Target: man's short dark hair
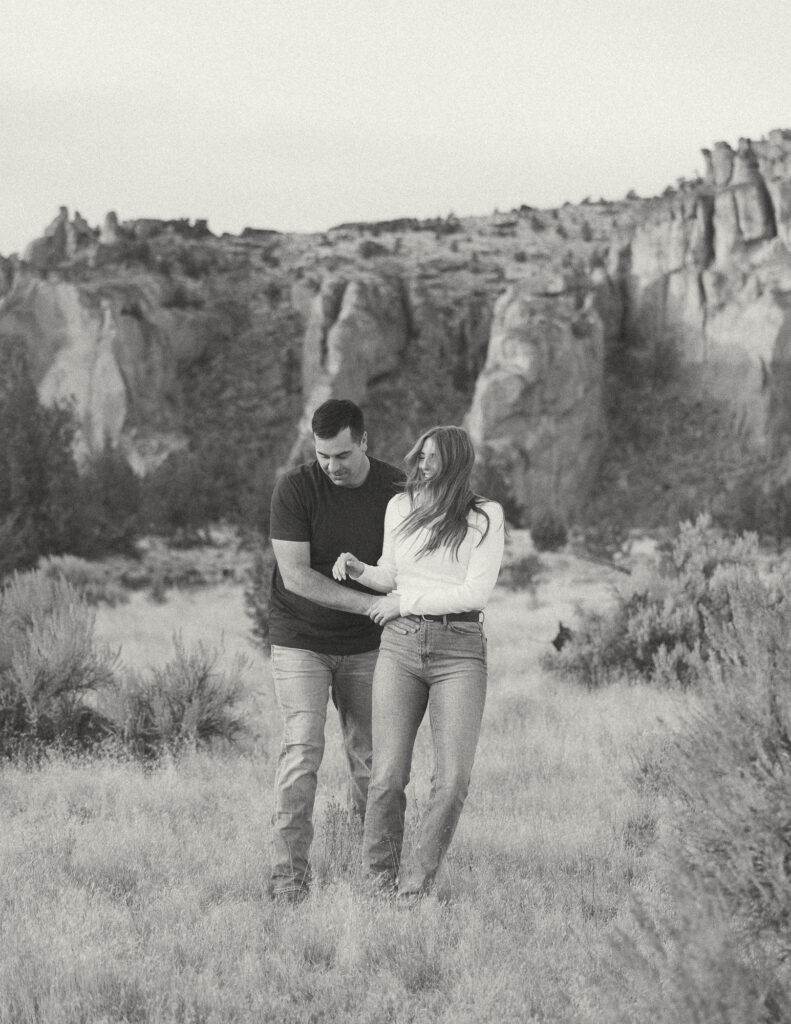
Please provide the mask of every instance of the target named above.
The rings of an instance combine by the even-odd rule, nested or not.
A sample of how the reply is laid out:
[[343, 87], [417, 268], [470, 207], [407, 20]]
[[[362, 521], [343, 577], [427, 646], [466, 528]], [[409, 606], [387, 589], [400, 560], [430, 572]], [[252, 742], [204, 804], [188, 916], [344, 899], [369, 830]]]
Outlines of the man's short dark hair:
[[348, 426], [352, 439], [356, 442], [360, 441], [365, 430], [363, 412], [353, 401], [342, 399], [330, 399], [318, 407], [314, 412], [311, 423], [313, 434], [320, 438], [329, 439], [334, 437]]

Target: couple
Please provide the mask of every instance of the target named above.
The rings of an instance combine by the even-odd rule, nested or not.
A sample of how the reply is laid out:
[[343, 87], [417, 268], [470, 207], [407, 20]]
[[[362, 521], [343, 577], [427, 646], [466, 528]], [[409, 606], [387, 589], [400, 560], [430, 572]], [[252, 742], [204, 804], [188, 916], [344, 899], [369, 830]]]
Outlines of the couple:
[[[475, 455], [465, 430], [446, 425], [426, 430], [405, 458], [406, 474], [368, 455], [362, 411], [351, 401], [332, 399], [315, 410], [312, 423], [316, 460], [280, 477], [273, 493], [270, 531], [275, 558], [270, 613], [273, 682], [283, 718], [283, 738], [275, 780], [274, 853], [270, 889], [273, 898], [298, 903], [309, 891], [313, 808], [329, 695], [338, 710], [349, 771], [349, 808], [364, 824], [362, 860], [375, 888], [408, 896], [427, 893], [454, 833], [467, 792], [486, 694], [486, 644], [481, 613], [494, 587], [502, 558], [505, 526], [501, 506], [474, 494], [469, 483]], [[435, 756], [430, 796], [409, 863], [401, 863], [406, 796], [415, 737], [428, 706]]]

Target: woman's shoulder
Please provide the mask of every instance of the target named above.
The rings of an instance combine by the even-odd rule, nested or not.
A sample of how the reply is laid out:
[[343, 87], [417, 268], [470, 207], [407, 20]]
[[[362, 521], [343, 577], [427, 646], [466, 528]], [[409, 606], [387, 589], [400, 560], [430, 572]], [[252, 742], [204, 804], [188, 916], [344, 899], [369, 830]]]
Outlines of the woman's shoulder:
[[497, 502], [493, 500], [481, 497], [478, 502], [477, 507], [472, 513], [473, 516], [477, 516], [481, 518], [487, 517], [491, 526], [498, 528], [504, 523], [504, 512], [502, 506]]
[[397, 513], [405, 515], [410, 511], [411, 507], [409, 496], [404, 492], [399, 492], [390, 498], [387, 507], [387, 512]]

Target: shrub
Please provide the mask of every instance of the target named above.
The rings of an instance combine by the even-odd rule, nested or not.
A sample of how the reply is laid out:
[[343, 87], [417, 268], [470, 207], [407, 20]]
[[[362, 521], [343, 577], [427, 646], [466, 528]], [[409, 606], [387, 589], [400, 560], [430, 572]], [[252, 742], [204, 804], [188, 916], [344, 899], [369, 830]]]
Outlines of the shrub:
[[732, 619], [728, 586], [729, 573], [739, 568], [756, 574], [758, 562], [757, 538], [753, 535], [731, 540], [712, 527], [709, 517], [700, 517], [695, 524], [682, 523], [671, 556], [665, 565], [632, 578], [627, 589], [618, 593], [611, 611], [581, 615], [573, 640], [553, 662], [559, 668], [590, 687], [602, 685], [620, 676], [639, 677], [659, 685], [689, 687], [697, 684], [705, 672], [711, 649], [711, 632]]
[[44, 576], [51, 579], [64, 579], [87, 604], [93, 606], [104, 604], [111, 607], [128, 602], [129, 598], [127, 590], [117, 581], [115, 567], [69, 555], [49, 556], [40, 560], [37, 567]]
[[232, 741], [244, 728], [238, 705], [243, 695], [242, 675], [246, 664], [243, 658], [237, 656], [228, 675], [218, 669], [219, 651], [200, 644], [188, 651], [180, 636], [173, 637], [175, 654], [172, 661], [162, 667], [152, 667], [147, 674], [130, 674], [124, 682], [115, 688], [107, 704], [108, 714], [116, 723], [124, 743], [137, 755], [149, 757], [209, 743], [217, 738]]
[[5, 541], [0, 552], [0, 577], [12, 571], [31, 567], [41, 554], [56, 553], [72, 549], [79, 539], [81, 519], [77, 468], [71, 451], [76, 426], [72, 411], [66, 407], [46, 408], [40, 405], [30, 372], [24, 339], [3, 337], [0, 341], [0, 529]]
[[248, 581], [244, 593], [246, 611], [252, 622], [252, 633], [256, 640], [266, 649], [269, 645], [269, 606], [272, 578], [275, 563], [274, 554], [270, 544], [261, 539], [256, 547], [251, 567], [248, 573]]
[[358, 245], [358, 252], [361, 258], [368, 259], [389, 254], [389, 250], [385, 246], [370, 239], [363, 239]]
[[763, 537], [772, 539], [779, 545], [791, 536], [791, 483], [771, 484], [765, 478], [765, 474], [760, 470], [742, 476], [715, 514], [716, 521], [723, 529], [735, 532], [753, 531]]
[[530, 530], [534, 545], [538, 551], [552, 551], [560, 549], [567, 543], [568, 535], [566, 523], [561, 514], [554, 509], [545, 507], [537, 509], [530, 517]]
[[163, 291], [161, 302], [162, 308], [169, 309], [187, 310], [194, 309], [203, 309], [204, 301], [201, 295], [190, 289], [184, 282], [171, 280], [168, 285]]
[[83, 517], [81, 537], [71, 549], [72, 553], [95, 559], [111, 553], [135, 554], [135, 541], [141, 527], [141, 483], [121, 452], [113, 448], [108, 441], [103, 451], [89, 462], [80, 480]]
[[29, 743], [87, 743], [103, 737], [110, 731], [110, 724], [96, 710], [93, 701], [97, 693], [112, 684], [112, 668], [118, 655], [106, 646], [95, 642], [93, 614], [71, 585], [61, 576], [56, 578], [34, 571], [13, 574], [0, 593], [0, 752], [7, 753]]
[[168, 537], [175, 542], [186, 546], [205, 542], [208, 526], [218, 518], [221, 496], [219, 483], [204, 460], [194, 453], [180, 451], [172, 453], [142, 484], [142, 516], [150, 530]]
[[498, 586], [514, 591], [533, 590], [538, 576], [542, 568], [542, 564], [537, 554], [531, 553], [513, 561], [507, 561], [503, 563], [498, 579]]
[[719, 584], [729, 617], [711, 620], [707, 635], [709, 654], [698, 697], [681, 726], [666, 742], [660, 758], [664, 803], [670, 814], [662, 835], [661, 863], [667, 866], [662, 883], [673, 897], [669, 910], [658, 914], [640, 906], [617, 946], [618, 1014], [612, 1020], [788, 1021], [791, 1013], [791, 723], [791, 568], [782, 565], [760, 573], [754, 566], [730, 565], [720, 572]]

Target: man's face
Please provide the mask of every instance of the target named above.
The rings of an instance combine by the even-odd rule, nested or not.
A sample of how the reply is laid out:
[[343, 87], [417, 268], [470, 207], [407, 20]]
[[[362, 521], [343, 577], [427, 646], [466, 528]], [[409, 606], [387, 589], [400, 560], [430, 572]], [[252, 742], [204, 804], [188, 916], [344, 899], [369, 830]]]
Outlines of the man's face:
[[364, 432], [359, 442], [352, 439], [350, 428], [346, 427], [333, 438], [319, 438], [314, 433], [314, 443], [317, 459], [321, 468], [335, 485], [346, 487], [356, 487], [362, 484], [367, 476], [369, 463], [365, 453], [367, 445], [367, 436]]

